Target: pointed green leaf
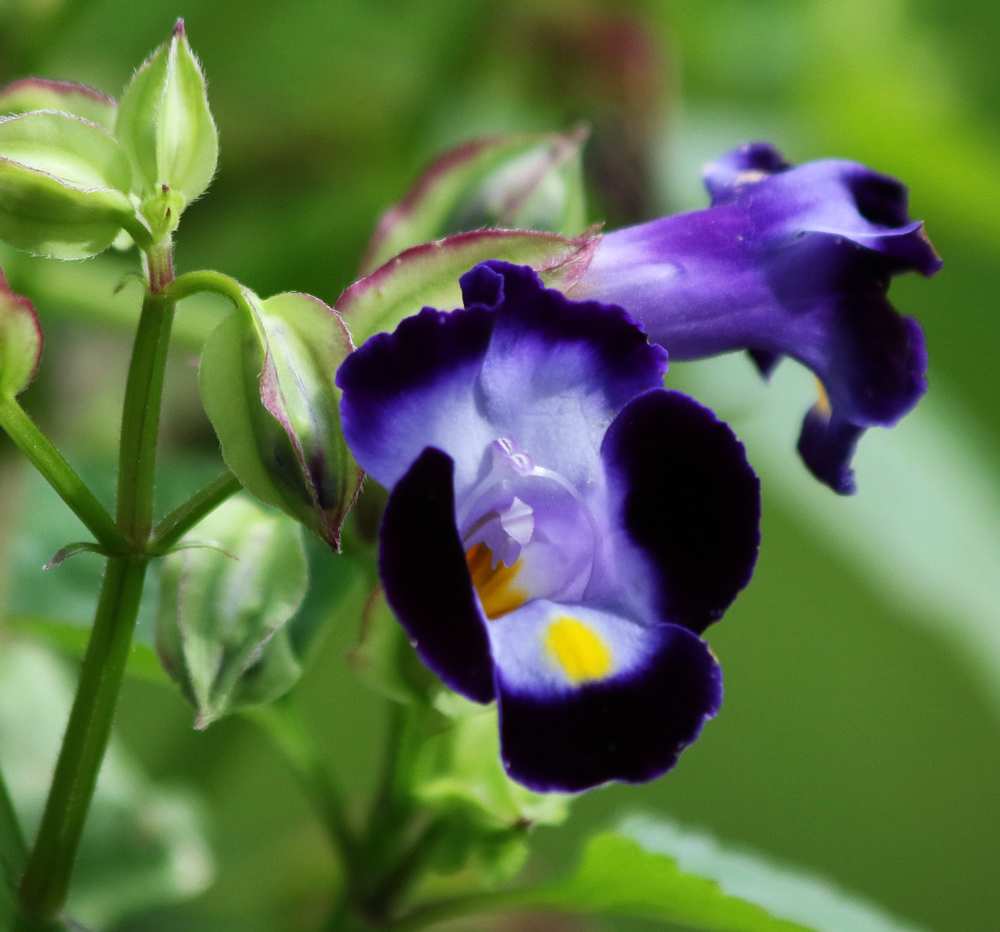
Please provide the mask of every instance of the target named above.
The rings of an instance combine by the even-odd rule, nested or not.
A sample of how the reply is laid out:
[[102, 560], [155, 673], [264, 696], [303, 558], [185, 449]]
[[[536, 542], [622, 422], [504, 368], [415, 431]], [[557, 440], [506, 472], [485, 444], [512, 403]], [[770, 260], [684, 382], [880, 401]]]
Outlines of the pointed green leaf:
[[11, 292], [3, 273], [0, 269], [0, 396], [14, 396], [24, 390], [33, 378], [38, 366], [42, 349], [42, 331], [35, 311], [30, 301]]
[[754, 855], [726, 850], [710, 837], [680, 829], [671, 824], [647, 819], [632, 819], [619, 832], [596, 835], [588, 844], [582, 862], [572, 876], [552, 886], [520, 892], [518, 904], [581, 913], [609, 913], [664, 921], [707, 932], [914, 932], [915, 928], [892, 919], [876, 907], [841, 892], [824, 880], [776, 865]]
[[21, 250], [61, 258], [84, 258], [101, 252], [113, 243], [123, 228], [135, 225], [135, 210], [126, 192], [130, 189], [130, 169], [123, 150], [106, 130], [85, 120], [63, 113], [41, 111], [0, 119], [0, 237]]
[[590, 262], [600, 237], [592, 236], [571, 239], [553, 234], [527, 231], [494, 230], [459, 234], [410, 248], [346, 290], [336, 304], [357, 345], [379, 331], [391, 331], [405, 318], [417, 313], [425, 306], [447, 309], [461, 306], [460, 276], [480, 262], [495, 259], [534, 267], [546, 283], [555, 287], [568, 288], [583, 274]]
[[224, 503], [198, 526], [198, 534], [216, 540], [221, 549], [206, 548], [184, 549], [171, 554], [163, 560], [159, 611], [156, 624], [157, 651], [168, 674], [179, 685], [198, 710], [197, 727], [203, 728], [216, 719], [241, 707], [268, 702], [289, 690], [302, 672], [289, 644], [285, 625], [302, 603], [308, 584], [306, 559], [298, 526], [280, 514], [268, 513], [242, 497]]
[[401, 202], [383, 215], [361, 266], [365, 275], [407, 248], [452, 234], [485, 228], [530, 229], [573, 235], [580, 233], [585, 223], [585, 205], [581, 166], [581, 147], [587, 136], [585, 128], [566, 133], [538, 133], [496, 137], [467, 144], [443, 154], [422, 175]]
[[188, 44], [182, 21], [178, 21], [170, 41], [158, 49], [140, 68], [123, 94], [116, 124], [116, 135], [127, 153], [135, 173], [136, 193], [144, 200], [157, 196], [166, 188], [181, 195], [185, 204], [200, 196], [208, 186], [215, 171], [218, 155], [217, 131], [208, 104], [205, 83], [199, 64]]
[[117, 105], [114, 100], [85, 85], [37, 78], [28, 78], [13, 82], [0, 92], [0, 114], [14, 114], [40, 110], [52, 110], [76, 116], [109, 130], [113, 129], [117, 114]]

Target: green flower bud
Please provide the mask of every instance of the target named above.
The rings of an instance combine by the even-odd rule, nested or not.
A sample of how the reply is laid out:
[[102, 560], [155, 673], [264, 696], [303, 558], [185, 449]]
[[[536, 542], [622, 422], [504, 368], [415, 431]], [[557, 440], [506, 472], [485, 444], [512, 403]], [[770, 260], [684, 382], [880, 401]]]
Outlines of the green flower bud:
[[453, 236], [411, 247], [344, 291], [336, 306], [359, 344], [375, 333], [393, 330], [403, 320], [425, 306], [444, 308], [462, 306], [459, 277], [481, 261], [496, 259], [534, 267], [548, 286], [567, 290], [580, 278], [589, 266], [600, 237], [591, 234], [572, 239], [555, 234], [520, 230], [482, 230]]
[[51, 111], [35, 111], [0, 119], [0, 238], [27, 252], [67, 259], [90, 257], [107, 249], [123, 229], [142, 231], [129, 195], [132, 175], [124, 151], [104, 128], [73, 115]]
[[383, 214], [361, 265], [365, 275], [409, 247], [456, 233], [487, 228], [528, 229], [575, 235], [581, 232], [587, 219], [582, 174], [581, 151], [588, 134], [584, 127], [565, 133], [540, 133], [496, 137], [467, 144], [441, 155], [421, 176], [401, 202]]
[[117, 105], [114, 100], [85, 85], [37, 78], [29, 78], [14, 82], [0, 91], [0, 114], [14, 114], [42, 110], [52, 110], [79, 117], [103, 127], [109, 131], [113, 130], [117, 115]]
[[269, 702], [288, 691], [297, 681], [302, 670], [290, 644], [286, 625], [301, 604], [308, 587], [307, 564], [299, 527], [284, 516], [266, 512], [243, 497], [226, 502], [199, 525], [198, 531], [217, 546], [193, 546], [175, 551], [164, 559], [161, 573], [160, 600], [156, 628], [156, 647], [165, 670], [197, 709], [196, 727], [203, 728], [221, 716], [244, 707]]
[[362, 473], [347, 448], [339, 423], [339, 392], [334, 383], [335, 371], [353, 347], [347, 330], [337, 313], [312, 296], [289, 293], [262, 300], [245, 289], [243, 306], [215, 329], [206, 343], [201, 360], [200, 381], [203, 404], [219, 438], [226, 463], [248, 491], [305, 524], [335, 550], [339, 550], [340, 528], [360, 488]]
[[180, 196], [181, 209], [205, 191], [215, 171], [218, 155], [217, 131], [208, 104], [202, 71], [190, 48], [180, 19], [170, 41], [158, 49], [140, 68], [125, 91], [120, 103], [115, 133], [127, 153], [135, 176], [135, 193], [144, 201], [159, 197], [167, 190]]
[[25, 389], [32, 379], [37, 369], [41, 354], [43, 341], [41, 328], [34, 308], [28, 300], [12, 292], [0, 269], [0, 397], [13, 397]]

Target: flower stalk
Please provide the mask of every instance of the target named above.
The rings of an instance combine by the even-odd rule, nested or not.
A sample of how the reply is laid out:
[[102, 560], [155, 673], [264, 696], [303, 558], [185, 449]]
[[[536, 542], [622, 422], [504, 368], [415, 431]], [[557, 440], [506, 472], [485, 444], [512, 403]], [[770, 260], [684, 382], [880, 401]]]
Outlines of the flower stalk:
[[19, 888], [20, 907], [28, 917], [43, 918], [57, 914], [66, 901], [71, 872], [108, 742], [137, 616], [149, 558], [147, 551], [151, 531], [156, 448], [165, 366], [175, 302], [161, 293], [174, 277], [170, 243], [162, 243], [145, 255], [148, 284], [133, 348], [124, 401], [119, 460], [117, 527], [132, 552], [116, 554], [108, 559], [91, 637], [84, 657], [77, 690], [38, 834]]

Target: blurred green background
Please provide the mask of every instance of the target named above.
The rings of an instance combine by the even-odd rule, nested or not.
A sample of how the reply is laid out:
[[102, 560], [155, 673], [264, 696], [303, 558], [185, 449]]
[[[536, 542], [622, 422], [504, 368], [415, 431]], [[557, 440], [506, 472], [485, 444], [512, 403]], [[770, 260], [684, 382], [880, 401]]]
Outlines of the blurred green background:
[[[781, 0], [625, 3], [620, 0], [290, 0], [129, 0], [0, 0], [0, 79], [36, 74], [90, 84], [114, 95], [180, 16], [206, 71], [223, 152], [210, 193], [186, 213], [178, 237], [178, 269], [219, 268], [263, 294], [301, 289], [332, 303], [353, 275], [376, 218], [441, 148], [484, 133], [592, 125], [587, 161], [593, 218], [614, 226], [705, 204], [698, 173], [703, 162], [748, 139], [771, 139], [794, 161], [830, 156], [860, 160], [911, 185], [912, 205], [947, 263], [938, 279], [897, 282], [893, 302], [924, 323], [931, 360], [931, 390], [921, 409], [896, 430], [866, 437], [857, 461], [860, 494], [844, 501], [808, 479], [794, 456], [794, 435], [812, 389], [789, 362], [768, 389], [758, 385], [745, 361], [677, 368], [674, 382], [719, 407], [746, 441], [764, 487], [763, 547], [755, 581], [709, 638], [726, 671], [726, 706], [673, 774], [647, 787], [601, 789], [576, 802], [568, 827], [538, 830], [537, 873], [572, 862], [587, 831], [635, 810], [652, 811], [822, 874], [928, 929], [993, 932], [1000, 927], [1000, 504], [996, 349], [1000, 342], [1000, 250], [998, 6], [967, 0]], [[176, 690], [138, 678], [127, 682], [117, 726], [122, 746], [155, 782], [200, 807], [216, 868], [216, 883], [192, 901], [134, 915], [118, 908], [115, 932], [280, 932], [318, 927], [336, 868], [296, 782], [259, 731], [242, 720], [226, 720], [199, 734]], [[23, 400], [76, 463], [98, 465], [113, 450], [135, 292], [110, 297], [128, 262], [108, 255], [77, 266], [4, 254], [0, 258], [17, 288], [35, 299], [48, 340], [41, 376]], [[55, 502], [33, 486], [4, 440], [0, 495], [7, 615], [14, 620], [58, 611], [85, 625], [96, 558], [84, 555], [42, 577], [37, 566], [74, 535]], [[342, 659], [356, 632], [341, 624], [302, 683], [309, 720], [352, 790], [362, 794], [375, 772], [384, 711], [352, 681]], [[163, 446], [179, 488], [162, 481], [165, 503], [189, 489], [214, 455], [214, 438], [197, 402], [193, 335], [204, 329], [200, 305], [182, 308]], [[28, 682], [15, 700], [25, 710], [44, 699]], [[95, 325], [82, 312], [107, 298], [107, 321]], [[640, 928], [596, 920], [565, 928]]]

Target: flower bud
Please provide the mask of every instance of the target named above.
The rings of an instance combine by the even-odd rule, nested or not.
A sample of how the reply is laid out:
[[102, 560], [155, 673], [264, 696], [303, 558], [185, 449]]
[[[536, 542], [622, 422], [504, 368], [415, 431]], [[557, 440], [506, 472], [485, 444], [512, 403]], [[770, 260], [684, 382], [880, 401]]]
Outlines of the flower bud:
[[36, 372], [42, 349], [42, 333], [35, 310], [28, 300], [12, 292], [0, 269], [0, 398], [13, 397], [25, 389]]
[[307, 525], [335, 550], [339, 550], [340, 527], [357, 494], [362, 474], [343, 440], [339, 417], [339, 391], [334, 384], [334, 373], [353, 347], [347, 330], [337, 313], [312, 296], [290, 293], [263, 300], [244, 289], [245, 305], [215, 328], [206, 343], [201, 362], [200, 383], [204, 406], [219, 438], [226, 463], [249, 492]]
[[182, 21], [178, 21], [171, 40], [159, 48], [140, 68], [123, 94], [116, 124], [116, 134], [128, 155], [135, 177], [135, 192], [143, 201], [161, 196], [167, 190], [179, 194], [184, 207], [205, 191], [215, 171], [218, 154], [217, 132], [208, 104], [204, 79], [198, 62], [188, 44]]
[[102, 127], [70, 114], [51, 111], [35, 111], [0, 119], [0, 238], [16, 247], [32, 253], [68, 259], [85, 258], [101, 252], [112, 243], [124, 227], [136, 227], [134, 207], [129, 197], [131, 174], [127, 158], [116, 140]]
[[586, 223], [580, 149], [588, 136], [585, 127], [566, 133], [525, 134], [495, 137], [474, 142], [451, 150], [437, 159], [416, 182], [401, 202], [383, 214], [361, 265], [366, 274], [411, 246], [460, 232], [487, 228], [530, 229], [577, 235]]
[[476, 264], [493, 258], [534, 267], [548, 286], [569, 289], [586, 271], [600, 240], [600, 236], [586, 235], [573, 239], [550, 233], [519, 230], [483, 230], [458, 234], [409, 248], [344, 291], [336, 305], [359, 345], [375, 333], [393, 330], [403, 319], [414, 314], [422, 307], [455, 308], [463, 303], [458, 279]]
[[163, 560], [155, 644], [165, 670], [197, 708], [197, 727], [204, 728], [217, 718], [243, 707], [269, 702], [288, 691], [298, 679], [302, 670], [290, 644], [286, 624], [299, 608], [308, 587], [307, 564], [299, 527], [281, 515], [266, 512], [243, 497], [226, 502], [200, 524], [197, 531], [219, 546], [194, 546], [175, 551]]

